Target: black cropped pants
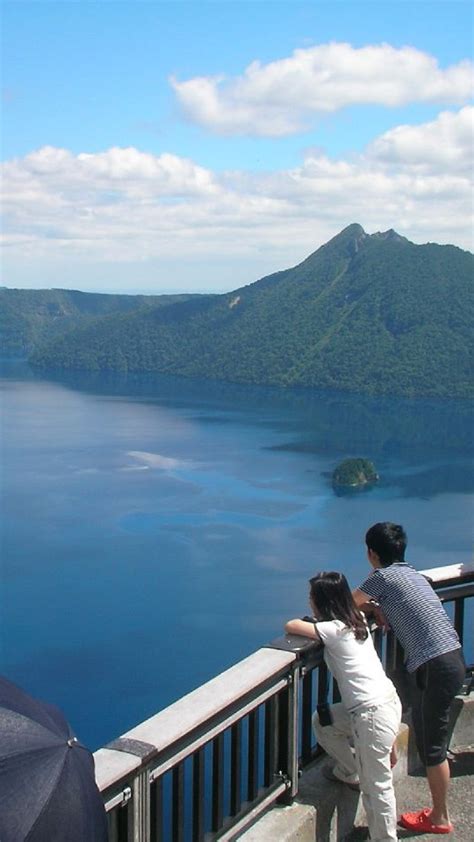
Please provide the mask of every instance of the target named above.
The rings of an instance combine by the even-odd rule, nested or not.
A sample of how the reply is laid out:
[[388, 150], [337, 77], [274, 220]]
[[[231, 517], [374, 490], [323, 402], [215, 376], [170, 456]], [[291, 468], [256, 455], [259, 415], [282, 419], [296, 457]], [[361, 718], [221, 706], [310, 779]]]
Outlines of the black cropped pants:
[[446, 758], [448, 743], [448, 730], [449, 714], [451, 703], [461, 687], [465, 676], [465, 664], [461, 649], [457, 649], [441, 655], [421, 665], [411, 676], [412, 718], [417, 748], [424, 766], [434, 766], [443, 762]]

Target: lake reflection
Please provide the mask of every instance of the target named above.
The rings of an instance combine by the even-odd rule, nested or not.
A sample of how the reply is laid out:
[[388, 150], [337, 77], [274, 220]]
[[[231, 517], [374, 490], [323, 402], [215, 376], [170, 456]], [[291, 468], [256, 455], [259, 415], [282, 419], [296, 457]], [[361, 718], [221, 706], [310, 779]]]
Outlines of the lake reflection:
[[[93, 748], [114, 737], [279, 634], [285, 618], [306, 613], [306, 580], [318, 569], [342, 568], [355, 586], [367, 572], [362, 536], [371, 522], [390, 519], [404, 523], [409, 535], [409, 559], [420, 568], [468, 560], [470, 551], [473, 478], [470, 406], [460, 401], [416, 401], [203, 382], [157, 376], [77, 375], [36, 376], [21, 364], [7, 364], [2, 382], [3, 513], [1, 599], [2, 627], [2, 672], [33, 693], [61, 705], [81, 737]], [[328, 475], [346, 455], [371, 458], [382, 479], [369, 491], [341, 497], [334, 495]]]

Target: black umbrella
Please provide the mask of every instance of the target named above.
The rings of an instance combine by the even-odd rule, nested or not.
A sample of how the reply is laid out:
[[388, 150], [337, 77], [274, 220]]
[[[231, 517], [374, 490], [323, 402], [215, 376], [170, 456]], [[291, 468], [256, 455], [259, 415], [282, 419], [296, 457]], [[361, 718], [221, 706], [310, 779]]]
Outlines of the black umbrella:
[[107, 821], [102, 799], [95, 781], [93, 755], [77, 739], [59, 709], [35, 699], [7, 680], [0, 676], [0, 842], [107, 842]]

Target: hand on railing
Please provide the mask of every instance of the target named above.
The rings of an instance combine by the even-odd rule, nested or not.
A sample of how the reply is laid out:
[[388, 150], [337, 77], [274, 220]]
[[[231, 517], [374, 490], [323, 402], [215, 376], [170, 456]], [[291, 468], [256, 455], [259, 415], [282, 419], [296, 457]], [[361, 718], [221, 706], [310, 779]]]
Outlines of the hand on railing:
[[374, 600], [372, 600], [359, 607], [366, 614], [369, 621], [374, 621], [377, 626], [385, 633], [390, 630], [390, 626], [379, 604]]

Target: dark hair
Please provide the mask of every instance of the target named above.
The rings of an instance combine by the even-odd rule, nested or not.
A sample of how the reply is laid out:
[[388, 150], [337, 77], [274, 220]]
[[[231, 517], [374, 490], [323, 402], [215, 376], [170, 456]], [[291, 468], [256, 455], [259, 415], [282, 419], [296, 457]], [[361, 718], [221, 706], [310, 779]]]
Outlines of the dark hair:
[[365, 538], [366, 544], [368, 548], [376, 553], [379, 558], [382, 567], [387, 567], [396, 562], [404, 562], [404, 556], [407, 543], [407, 539], [406, 534], [402, 526], [389, 522], [380, 522], [372, 526], [367, 532]]
[[336, 572], [322, 572], [317, 574], [309, 580], [310, 586], [310, 598], [317, 615], [317, 619], [324, 621], [337, 619], [342, 621], [348, 628], [352, 629], [357, 640], [365, 640], [368, 635], [367, 627], [363, 616], [355, 604], [346, 578], [343, 574]]

